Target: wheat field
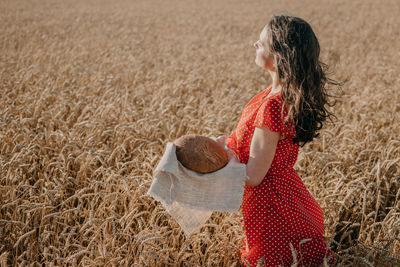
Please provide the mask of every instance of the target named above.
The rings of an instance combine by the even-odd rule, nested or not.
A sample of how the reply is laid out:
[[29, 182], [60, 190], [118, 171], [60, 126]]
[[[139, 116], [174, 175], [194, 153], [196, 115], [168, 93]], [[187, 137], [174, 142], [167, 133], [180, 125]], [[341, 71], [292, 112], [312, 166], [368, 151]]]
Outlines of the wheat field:
[[340, 97], [333, 110], [337, 118], [333, 123], [327, 123], [316, 140], [302, 148], [295, 167], [305, 184], [323, 208], [326, 226], [325, 238], [338, 254], [337, 266], [400, 266], [400, 2], [396, 0], [375, 1], [369, 0], [306, 1], [172, 0], [61, 1], [53, 0], [0, 0], [0, 266], [240, 266], [239, 249], [241, 240], [244, 236], [242, 215], [215, 211], [202, 230], [188, 238], [159, 202], [145, 195], [152, 182], [152, 172], [160, 159], [166, 143], [186, 134], [199, 134], [207, 136], [229, 135], [235, 127], [242, 109], [252, 96], [266, 88], [270, 82], [269, 74], [255, 65], [253, 44], [272, 13], [283, 12], [301, 17], [311, 24], [321, 44], [321, 59], [331, 67], [331, 77], [344, 82], [343, 89], [330, 92]]

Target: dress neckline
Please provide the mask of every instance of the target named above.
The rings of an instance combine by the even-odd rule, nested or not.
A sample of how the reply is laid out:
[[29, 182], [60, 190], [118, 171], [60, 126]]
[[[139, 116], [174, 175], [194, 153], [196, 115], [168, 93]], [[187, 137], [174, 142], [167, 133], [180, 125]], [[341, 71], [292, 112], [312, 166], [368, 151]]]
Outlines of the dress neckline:
[[275, 93], [270, 95], [270, 94], [272, 90], [272, 83], [266, 90], [266, 95], [265, 93], [264, 99], [265, 99], [269, 98], [273, 96], [280, 95], [281, 91], [279, 91]]

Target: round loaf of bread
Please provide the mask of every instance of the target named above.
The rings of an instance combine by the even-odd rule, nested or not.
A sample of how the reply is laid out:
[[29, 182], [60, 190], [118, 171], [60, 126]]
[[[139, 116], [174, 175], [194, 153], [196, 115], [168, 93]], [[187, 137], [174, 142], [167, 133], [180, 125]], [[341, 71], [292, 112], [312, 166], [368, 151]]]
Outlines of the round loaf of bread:
[[182, 164], [182, 165], [191, 170], [200, 173], [210, 173], [218, 170], [225, 166], [228, 162], [228, 156], [226, 152], [222, 146], [217, 142], [210, 138], [204, 136], [191, 134], [192, 135], [185, 135], [181, 137], [174, 141], [174, 143], [176, 146], [176, 152], [177, 158]]

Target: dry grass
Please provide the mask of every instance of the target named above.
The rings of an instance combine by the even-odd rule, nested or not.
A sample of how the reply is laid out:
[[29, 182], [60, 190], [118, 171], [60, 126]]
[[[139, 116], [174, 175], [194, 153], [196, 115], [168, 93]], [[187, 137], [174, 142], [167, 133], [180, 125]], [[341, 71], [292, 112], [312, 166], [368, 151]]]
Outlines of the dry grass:
[[49, 266], [69, 265], [146, 266], [178, 265], [183, 266], [238, 266], [240, 241], [244, 237], [241, 215], [215, 212], [201, 232], [186, 240], [181, 230], [159, 203], [144, 195], [151, 183], [152, 170], [160, 158], [166, 143], [184, 134], [199, 134], [209, 136], [228, 135], [234, 129], [242, 108], [252, 96], [266, 87], [270, 81], [266, 72], [256, 67], [252, 45], [271, 13], [284, 10], [304, 18], [312, 24], [320, 40], [323, 60], [334, 67], [336, 79], [350, 79], [344, 87], [344, 95], [334, 110], [338, 118], [337, 123], [328, 125], [316, 141], [302, 149], [296, 167], [307, 186], [324, 209], [326, 220], [326, 238], [336, 237], [339, 266], [400, 266], [400, 93], [400, 38], [400, 4], [399, 0], [375, 1], [370, 0], [338, 1], [191, 1], [49, 1], [2, 0], [0, 6], [0, 263], [4, 266], [45, 264]]

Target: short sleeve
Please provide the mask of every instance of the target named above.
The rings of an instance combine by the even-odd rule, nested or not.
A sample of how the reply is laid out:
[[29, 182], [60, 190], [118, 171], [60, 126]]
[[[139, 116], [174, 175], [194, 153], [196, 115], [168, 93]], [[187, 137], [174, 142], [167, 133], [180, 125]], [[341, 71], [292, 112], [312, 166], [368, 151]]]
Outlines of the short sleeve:
[[281, 115], [282, 110], [282, 106], [280, 102], [275, 98], [269, 98], [262, 104], [258, 111], [254, 122], [254, 126], [257, 127], [268, 127], [271, 131], [275, 132], [279, 132], [281, 133], [283, 132], [283, 128], [282, 113]]

